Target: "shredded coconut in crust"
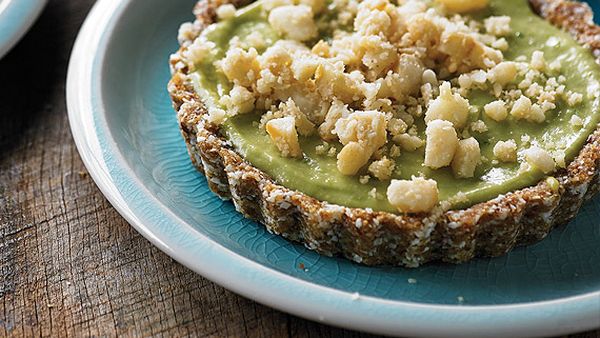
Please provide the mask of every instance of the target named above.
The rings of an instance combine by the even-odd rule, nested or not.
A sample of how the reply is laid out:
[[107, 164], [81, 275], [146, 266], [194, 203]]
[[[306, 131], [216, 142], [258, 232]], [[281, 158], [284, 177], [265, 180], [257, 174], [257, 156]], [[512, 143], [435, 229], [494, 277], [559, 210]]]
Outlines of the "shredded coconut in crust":
[[[503, 254], [516, 245], [529, 243], [544, 238], [553, 227], [565, 223], [575, 216], [583, 201], [592, 197], [600, 188], [598, 164], [600, 156], [600, 130], [592, 134], [578, 156], [564, 169], [559, 169], [552, 180], [546, 180], [533, 187], [511, 192], [484, 203], [457, 211], [444, 211], [443, 205], [421, 214], [401, 215], [332, 205], [278, 185], [262, 172], [245, 162], [218, 133], [218, 127], [203, 118], [210, 113], [192, 89], [186, 85], [185, 75], [189, 70], [182, 57], [191, 43], [186, 37], [189, 32], [180, 34], [183, 49], [170, 60], [174, 74], [169, 86], [184, 137], [195, 165], [207, 176], [209, 187], [220, 196], [232, 199], [237, 209], [245, 215], [266, 225], [269, 230], [290, 239], [303, 242], [307, 247], [328, 255], [340, 254], [363, 264], [394, 264], [414, 267], [432, 260], [440, 260], [457, 263], [466, 261], [475, 256], [495, 256]], [[532, 1], [534, 7], [552, 22], [566, 28], [580, 41], [588, 41], [593, 51], [599, 50], [598, 27], [589, 24], [590, 10], [584, 5], [566, 1]], [[190, 30], [197, 32], [216, 19], [215, 8], [222, 3], [201, 0], [194, 11], [198, 19]], [[462, 81], [465, 86], [481, 82], [476, 73], [470, 78]], [[577, 16], [565, 18], [560, 14], [566, 11]], [[359, 219], [361, 226], [356, 226]]]

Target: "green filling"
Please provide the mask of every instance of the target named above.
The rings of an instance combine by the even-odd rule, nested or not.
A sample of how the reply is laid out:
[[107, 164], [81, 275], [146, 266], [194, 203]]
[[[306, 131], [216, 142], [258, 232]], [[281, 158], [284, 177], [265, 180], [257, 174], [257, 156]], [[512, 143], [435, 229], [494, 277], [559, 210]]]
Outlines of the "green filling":
[[[437, 181], [441, 200], [448, 200], [460, 193], [467, 197], [468, 202], [457, 202], [452, 206], [459, 208], [494, 198], [501, 194], [535, 184], [545, 175], [536, 169], [519, 173], [519, 163], [503, 164], [492, 164], [494, 144], [501, 140], [514, 139], [521, 150], [521, 136], [527, 135], [542, 147], [550, 149], [564, 149], [567, 162], [574, 158], [599, 121], [598, 111], [600, 99], [587, 99], [588, 86], [597, 86], [600, 79], [600, 71], [589, 50], [582, 47], [566, 33], [553, 26], [533, 13], [525, 0], [492, 0], [489, 9], [481, 15], [506, 15], [512, 18], [511, 26], [513, 34], [507, 37], [510, 48], [505, 54], [505, 60], [514, 60], [522, 54], [529, 59], [534, 50], [544, 51], [547, 62], [557, 59], [562, 61], [562, 74], [568, 79], [565, 83], [568, 90], [584, 94], [583, 103], [572, 108], [559, 103], [557, 109], [548, 113], [546, 122], [538, 124], [511, 119], [498, 123], [479, 113], [471, 115], [471, 121], [482, 119], [490, 130], [484, 134], [471, 133], [479, 141], [482, 155], [489, 160], [478, 166], [475, 177], [468, 179], [456, 179], [449, 168], [432, 170], [423, 166], [424, 148], [414, 152], [404, 152], [396, 161], [398, 169], [392, 177], [396, 179], [409, 179], [414, 175], [423, 175]], [[318, 199], [345, 206], [396, 212], [384, 196], [390, 181], [382, 182], [372, 179], [366, 184], [361, 184], [358, 177], [344, 176], [338, 172], [335, 158], [317, 154], [315, 147], [321, 143], [317, 136], [300, 139], [305, 156], [302, 160], [283, 158], [265, 133], [256, 126], [261, 114], [247, 114], [230, 118], [224, 123], [223, 130], [227, 137], [246, 160], [265, 172], [286, 187], [300, 191]], [[205, 59], [194, 75], [197, 89], [210, 105], [217, 101], [219, 96], [228, 93], [230, 86], [226, 78], [215, 71], [213, 62], [223, 57], [232, 37], [239, 36], [243, 42], [245, 36], [254, 31], [260, 31], [266, 38], [268, 46], [279, 38], [269, 25], [258, 1], [238, 12], [235, 18], [210, 26], [203, 34], [206, 39], [215, 42], [217, 46], [214, 57]], [[471, 104], [480, 107], [494, 100], [491, 95], [481, 92], [474, 92], [468, 98]], [[568, 121], [574, 115], [578, 115], [584, 122], [583, 128], [575, 130]], [[369, 193], [375, 187], [379, 198], [374, 198]], [[564, 144], [563, 148], [553, 146], [558, 140]]]

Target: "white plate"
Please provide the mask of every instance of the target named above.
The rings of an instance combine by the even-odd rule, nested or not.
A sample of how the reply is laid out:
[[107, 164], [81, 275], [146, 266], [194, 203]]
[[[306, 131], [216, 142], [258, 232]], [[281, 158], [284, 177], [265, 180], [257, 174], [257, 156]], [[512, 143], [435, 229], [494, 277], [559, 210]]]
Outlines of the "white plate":
[[[587, 206], [577, 224], [555, 232], [540, 244], [515, 250], [508, 255], [494, 259], [478, 259], [460, 266], [436, 264], [413, 270], [387, 267], [371, 268], [355, 264], [343, 259], [324, 257], [265, 231], [263, 227], [240, 216], [229, 202], [220, 201], [209, 191], [203, 178], [192, 167], [179, 131], [166, 89], [169, 74], [167, 64], [169, 54], [177, 49], [176, 36], [179, 24], [192, 19], [191, 10], [195, 0], [99, 0], [85, 22], [75, 45], [68, 74], [67, 93], [69, 117], [74, 138], [82, 158], [91, 175], [109, 201], [142, 235], [178, 261], [206, 277], [244, 296], [281, 310], [324, 323], [377, 333], [412, 336], [452, 336], [459, 337], [556, 335], [600, 327], [600, 255], [597, 223], [592, 222], [600, 212], [598, 200]], [[574, 255], [573, 248], [587, 248], [581, 255]], [[418, 283], [407, 282], [414, 277]]]
[[35, 20], [39, 15], [44, 7], [46, 0], [0, 0], [0, 59], [18, 42], [31, 26]]

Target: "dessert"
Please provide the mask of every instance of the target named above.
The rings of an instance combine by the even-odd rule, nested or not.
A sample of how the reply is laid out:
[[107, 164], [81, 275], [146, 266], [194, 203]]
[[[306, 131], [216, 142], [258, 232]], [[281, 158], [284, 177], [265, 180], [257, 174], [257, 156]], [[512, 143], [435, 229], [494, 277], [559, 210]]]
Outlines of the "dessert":
[[516, 246], [542, 239], [555, 226], [565, 223], [576, 214], [583, 200], [597, 192], [598, 138], [600, 71], [594, 56], [598, 55], [600, 29], [591, 23], [591, 11], [584, 4], [568, 1], [530, 1], [540, 18], [525, 0], [439, 1], [332, 0], [261, 0], [250, 3], [240, 2], [200, 1], [195, 9], [197, 21], [183, 25], [178, 35], [182, 48], [170, 58], [173, 75], [169, 88], [193, 163], [206, 175], [210, 188], [223, 198], [231, 198], [239, 212], [266, 225], [267, 229], [327, 255], [340, 254], [364, 264], [392, 264], [416, 266], [433, 259], [460, 263], [478, 255], [497, 256]]

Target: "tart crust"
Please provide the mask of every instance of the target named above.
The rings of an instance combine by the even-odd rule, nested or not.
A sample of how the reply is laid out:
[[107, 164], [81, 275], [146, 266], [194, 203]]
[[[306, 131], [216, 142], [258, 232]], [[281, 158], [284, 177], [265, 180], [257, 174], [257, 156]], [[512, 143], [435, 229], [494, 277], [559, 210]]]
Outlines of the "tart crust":
[[[534, 186], [507, 193], [491, 200], [460, 210], [443, 211], [439, 209], [427, 214], [403, 215], [333, 205], [279, 185], [265, 173], [245, 161], [219, 132], [218, 128], [204, 121], [201, 117], [207, 113], [205, 105], [185, 79], [188, 70], [181, 61], [184, 46], [170, 60], [173, 76], [168, 87], [184, 138], [194, 166], [206, 176], [210, 189], [223, 199], [231, 199], [237, 210], [247, 217], [264, 224], [268, 231], [302, 243], [309, 248], [327, 256], [340, 255], [366, 265], [397, 265], [413, 267], [432, 261], [459, 263], [481, 256], [498, 256], [506, 253], [516, 246], [528, 244], [541, 240], [555, 227], [565, 224], [575, 217], [583, 202], [593, 197], [600, 189], [600, 126], [590, 135], [580, 153], [567, 167], [553, 174], [560, 184], [558, 189], [544, 180]], [[550, 22], [569, 31], [579, 42], [590, 47], [600, 64], [600, 27], [593, 24], [591, 8], [584, 3], [561, 0], [529, 0], [535, 11]], [[201, 0], [194, 9], [197, 20], [194, 34], [199, 34], [201, 30], [216, 20], [216, 8], [227, 1], [238, 7], [246, 5], [248, 1]]]

